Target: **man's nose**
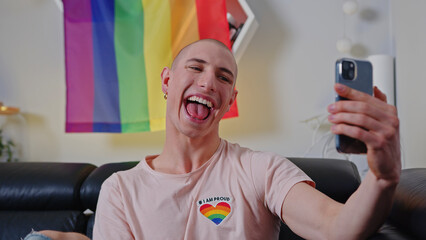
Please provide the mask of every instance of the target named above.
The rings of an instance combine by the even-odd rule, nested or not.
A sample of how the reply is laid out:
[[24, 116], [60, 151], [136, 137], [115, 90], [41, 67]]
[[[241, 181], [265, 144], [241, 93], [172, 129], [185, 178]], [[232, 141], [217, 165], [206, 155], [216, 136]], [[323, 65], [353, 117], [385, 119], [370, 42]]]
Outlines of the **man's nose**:
[[198, 81], [198, 86], [209, 92], [212, 91], [216, 91], [216, 78], [215, 73], [210, 71], [206, 71], [200, 78]]

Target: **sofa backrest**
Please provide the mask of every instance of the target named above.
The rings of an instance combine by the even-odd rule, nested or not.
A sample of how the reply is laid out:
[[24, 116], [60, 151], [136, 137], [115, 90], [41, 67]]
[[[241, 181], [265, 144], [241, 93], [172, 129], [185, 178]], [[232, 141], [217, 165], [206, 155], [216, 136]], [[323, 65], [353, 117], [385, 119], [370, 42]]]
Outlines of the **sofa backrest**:
[[358, 170], [355, 164], [347, 160], [318, 158], [288, 158], [308, 175], [316, 184], [316, 188], [320, 191], [338, 202], [345, 203], [355, 190], [359, 187], [361, 180]]
[[[300, 168], [316, 182], [316, 188], [320, 191], [337, 201], [344, 203], [349, 197], [358, 187], [361, 181], [357, 168], [352, 162], [344, 160], [317, 158], [294, 158], [290, 157], [289, 160], [296, 164]], [[127, 170], [136, 166], [139, 162], [133, 162], [109, 163], [101, 166], [93, 171], [84, 182], [80, 190], [80, 194], [84, 207], [94, 211], [96, 210], [96, 206], [101, 186], [104, 181], [115, 172]]]
[[[30, 232], [32, 228], [36, 230], [48, 229], [62, 231], [72, 231], [84, 233], [91, 238], [94, 222], [94, 215], [87, 217], [82, 213], [86, 208], [96, 212], [96, 206], [101, 186], [104, 181], [115, 172], [127, 170], [136, 166], [139, 162], [125, 162], [105, 164], [97, 168], [91, 164], [42, 162], [44, 163], [21, 162], [19, 163], [0, 163], [0, 239], [19, 239]], [[343, 160], [311, 158], [288, 158], [315, 181], [317, 189], [339, 202], [345, 202], [352, 193], [356, 190], [360, 183], [360, 178], [355, 165], [351, 162]], [[279, 239], [300, 239], [289, 230], [286, 226], [282, 225]]]
[[13, 162], [11, 163], [0, 163], [0, 210], [81, 210], [83, 207], [80, 198], [80, 188], [86, 178], [97, 166], [85, 163], [63, 163], [41, 162]]
[[115, 172], [127, 170], [132, 168], [138, 164], [138, 162], [127, 162], [111, 163], [105, 164], [99, 167], [90, 173], [90, 174], [84, 182], [80, 190], [80, 195], [83, 206], [87, 209], [90, 209], [91, 211], [95, 211], [102, 183], [110, 176]]
[[87, 220], [83, 213], [84, 209], [83, 205], [80, 199], [80, 188], [86, 178], [96, 167], [92, 164], [80, 163], [58, 163], [44, 162], [40, 163], [32, 162], [15, 162], [11, 163], [0, 163], [0, 239], [21, 239], [33, 229], [37, 230], [48, 229], [63, 231], [85, 232], [86, 228]]

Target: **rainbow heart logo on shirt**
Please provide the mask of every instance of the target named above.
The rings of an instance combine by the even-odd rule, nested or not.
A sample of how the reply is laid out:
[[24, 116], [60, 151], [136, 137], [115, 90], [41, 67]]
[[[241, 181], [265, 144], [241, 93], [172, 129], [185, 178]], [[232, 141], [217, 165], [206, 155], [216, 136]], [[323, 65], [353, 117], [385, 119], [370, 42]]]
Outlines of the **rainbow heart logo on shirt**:
[[200, 207], [200, 211], [203, 215], [209, 219], [217, 225], [219, 225], [227, 216], [231, 211], [231, 208], [229, 204], [225, 202], [219, 202], [215, 207], [210, 204], [204, 204]]

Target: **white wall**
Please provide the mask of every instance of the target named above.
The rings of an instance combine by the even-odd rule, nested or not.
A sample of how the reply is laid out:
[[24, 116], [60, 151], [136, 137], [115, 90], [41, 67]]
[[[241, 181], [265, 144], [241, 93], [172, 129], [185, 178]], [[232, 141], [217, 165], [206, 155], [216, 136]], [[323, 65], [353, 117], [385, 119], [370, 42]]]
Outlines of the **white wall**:
[[[332, 90], [334, 82], [334, 63], [337, 58], [348, 56], [340, 53], [336, 50], [336, 41], [343, 36], [344, 15], [342, 9], [342, 1], [311, 1], [307, 0], [295, 1], [259, 1], [253, 0], [248, 2], [259, 22], [259, 28], [240, 63], [241, 73], [238, 80], [240, 119], [222, 121], [222, 134], [227, 138], [253, 148], [276, 152], [286, 156], [303, 156], [306, 150], [310, 147], [313, 131], [308, 125], [300, 122], [314, 116], [326, 114], [326, 106], [334, 101], [335, 94]], [[346, 17], [346, 28], [347, 36], [352, 39], [355, 46], [352, 57], [364, 58], [373, 54], [392, 54], [393, 50], [389, 25], [389, 5], [386, 1], [359, 1], [360, 9], [355, 16]], [[317, 156], [321, 158], [324, 141], [320, 141], [307, 156]], [[366, 169], [366, 162], [364, 157], [358, 158], [351, 158], [362, 169]], [[335, 152], [328, 152], [328, 156], [343, 158]], [[322, 135], [325, 131], [320, 131], [318, 136]]]
[[426, 31], [425, 27], [426, 21], [426, 16], [424, 13], [426, 6], [426, 1], [397, 1], [392, 1], [393, 9], [396, 49], [396, 53], [397, 57], [396, 61], [397, 67], [396, 71], [397, 83], [397, 98], [399, 115], [401, 120], [401, 128], [403, 151], [406, 165], [405, 168], [420, 167], [426, 167], [426, 100], [425, 96], [426, 84], [426, 58]]
[[[313, 130], [301, 121], [317, 115], [325, 114], [327, 105], [333, 101], [334, 62], [337, 58], [345, 56], [336, 50], [335, 43], [343, 34], [343, 14], [341, 8], [342, 0], [323, 1], [307, 0], [292, 1], [288, 0], [248, 0], [250, 5], [259, 22], [259, 28], [241, 60], [237, 87], [239, 91], [238, 101], [240, 117], [222, 121], [221, 131], [222, 137], [255, 149], [276, 152], [286, 156], [302, 156], [311, 144]], [[88, 134], [64, 134], [65, 110], [65, 80], [62, 14], [53, 0], [1, 0], [0, 5], [0, 100], [7, 104], [21, 107], [26, 121], [26, 128], [20, 129], [26, 151], [23, 158], [28, 161], [50, 161], [91, 162], [98, 165], [108, 162], [138, 160], [149, 154], [160, 153], [164, 139], [164, 132], [125, 134], [92, 133]], [[347, 35], [352, 39], [356, 46], [352, 56], [362, 58], [372, 54], [394, 54], [393, 46], [389, 2], [385, 0], [359, 0], [360, 10], [356, 15], [347, 18]], [[415, 115], [408, 102], [416, 102], [407, 98], [405, 102], [401, 101], [400, 113], [405, 114], [403, 128], [408, 135], [403, 132], [405, 148], [410, 150], [410, 156], [407, 152], [407, 166], [425, 166], [424, 162], [413, 160], [412, 156], [419, 160], [424, 150], [416, 146], [416, 138], [408, 139], [415, 134], [408, 126], [422, 126], [420, 122], [409, 122], [405, 116]], [[319, 143], [308, 155], [320, 157], [323, 143]], [[422, 91], [415, 86], [406, 85], [397, 92], [408, 94], [409, 90]], [[411, 13], [395, 9], [394, 17], [404, 18]], [[402, 65], [401, 61], [409, 62], [414, 50], [398, 61], [398, 66]], [[404, 29], [395, 32], [414, 35], [415, 30]], [[398, 79], [406, 76], [398, 68]], [[399, 46], [398, 54], [407, 50]], [[359, 166], [365, 165], [364, 160], [359, 160]], [[397, 36], [397, 47], [400, 40], [409, 45]], [[323, 135], [325, 129], [318, 132]], [[422, 16], [419, 9], [417, 15]]]

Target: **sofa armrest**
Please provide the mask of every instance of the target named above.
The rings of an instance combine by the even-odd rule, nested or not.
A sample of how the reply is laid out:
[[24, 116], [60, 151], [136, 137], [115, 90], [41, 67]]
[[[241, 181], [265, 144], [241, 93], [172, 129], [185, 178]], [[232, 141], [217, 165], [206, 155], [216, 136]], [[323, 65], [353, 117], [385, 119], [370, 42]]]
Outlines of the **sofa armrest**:
[[426, 168], [414, 168], [412, 169], [406, 169], [402, 170], [400, 181], [396, 190], [394, 202], [389, 219], [390, 223], [416, 239], [426, 239]]

